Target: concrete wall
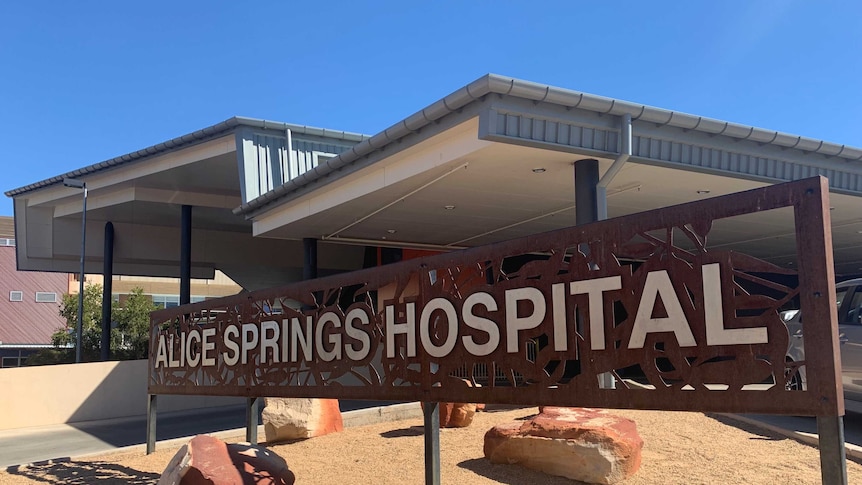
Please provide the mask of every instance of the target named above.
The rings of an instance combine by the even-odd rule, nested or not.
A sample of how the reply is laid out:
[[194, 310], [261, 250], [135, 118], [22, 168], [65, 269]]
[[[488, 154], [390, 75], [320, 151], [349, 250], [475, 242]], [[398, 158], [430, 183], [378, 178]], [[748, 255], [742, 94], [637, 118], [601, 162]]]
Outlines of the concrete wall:
[[[147, 360], [104, 362], [0, 369], [0, 430], [145, 415], [147, 400]], [[243, 398], [200, 396], [166, 396], [159, 396], [158, 408], [159, 413], [245, 403]]]

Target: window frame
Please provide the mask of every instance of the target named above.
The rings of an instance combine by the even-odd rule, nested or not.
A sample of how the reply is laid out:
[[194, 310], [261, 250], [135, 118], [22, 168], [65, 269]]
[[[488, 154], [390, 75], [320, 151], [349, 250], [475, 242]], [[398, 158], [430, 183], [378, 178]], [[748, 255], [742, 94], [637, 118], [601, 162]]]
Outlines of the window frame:
[[[40, 303], [57, 303], [58, 299], [58, 296], [56, 292], [36, 291], [35, 294], [35, 302]], [[44, 298], [48, 295], [50, 295], [50, 300]], [[39, 298], [41, 294], [42, 299]]]

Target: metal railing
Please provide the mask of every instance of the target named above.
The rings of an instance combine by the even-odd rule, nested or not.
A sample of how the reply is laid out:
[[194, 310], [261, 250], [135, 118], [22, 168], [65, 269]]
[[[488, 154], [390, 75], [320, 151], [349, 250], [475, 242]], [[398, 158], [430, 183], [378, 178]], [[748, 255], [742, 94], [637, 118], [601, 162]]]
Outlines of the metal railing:
[[[467, 363], [450, 374], [451, 376], [474, 381], [479, 384], [487, 386], [490, 382], [488, 365], [483, 363], [472, 364], [472, 373]], [[517, 381], [513, 384], [519, 385], [523, 382], [524, 376], [516, 371], [513, 371], [513, 375], [507, 375], [504, 371], [503, 365], [495, 367], [494, 377], [495, 383], [505, 383], [510, 382], [513, 377]], [[535, 362], [538, 354], [538, 342], [535, 340], [529, 340], [525, 344], [527, 361]]]

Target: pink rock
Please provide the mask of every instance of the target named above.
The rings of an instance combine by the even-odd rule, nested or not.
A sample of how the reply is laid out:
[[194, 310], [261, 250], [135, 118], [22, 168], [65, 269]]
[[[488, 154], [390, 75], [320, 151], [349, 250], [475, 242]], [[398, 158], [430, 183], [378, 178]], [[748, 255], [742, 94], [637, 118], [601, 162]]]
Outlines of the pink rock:
[[470, 403], [439, 403], [440, 427], [466, 427], [471, 424], [476, 411], [476, 404]]
[[[452, 403], [443, 402], [438, 403], [440, 428], [468, 427], [471, 424], [476, 411], [477, 405], [472, 403]], [[425, 403], [420, 403], [423, 410]]]
[[157, 484], [162, 485], [294, 485], [295, 477], [282, 458], [266, 449], [246, 443], [229, 445], [214, 437], [199, 434], [178, 450], [165, 469]]
[[484, 455], [494, 463], [517, 463], [535, 470], [588, 483], [612, 484], [628, 478], [636, 472], [640, 465], [643, 442], [637, 432], [636, 424], [631, 420], [610, 414], [601, 409], [543, 407], [543, 412], [529, 420], [504, 424], [494, 427], [486, 433], [484, 441]]
[[266, 439], [269, 442], [308, 438], [343, 431], [343, 422], [337, 399], [287, 398], [267, 398], [265, 400], [265, 407], [262, 414]]
[[[476, 412], [485, 408], [485, 404], [441, 402], [439, 405], [440, 427], [466, 427], [470, 425]], [[462, 385], [466, 387], [475, 387], [471, 380], [460, 378], [454, 378], [451, 385]], [[482, 387], [478, 384], [475, 384], [476, 387]], [[423, 408], [424, 410], [424, 403], [420, 403]]]

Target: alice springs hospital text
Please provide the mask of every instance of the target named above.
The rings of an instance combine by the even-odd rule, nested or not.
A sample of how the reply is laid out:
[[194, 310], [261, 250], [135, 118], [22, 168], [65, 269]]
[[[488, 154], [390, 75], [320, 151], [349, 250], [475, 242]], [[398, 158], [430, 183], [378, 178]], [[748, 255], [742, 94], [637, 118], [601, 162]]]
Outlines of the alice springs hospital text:
[[[386, 359], [396, 357], [396, 336], [406, 336], [406, 358], [417, 357], [417, 332], [422, 349], [432, 358], [444, 358], [450, 355], [458, 343], [461, 324], [473, 330], [459, 338], [465, 352], [479, 358], [500, 351], [501, 333], [505, 335], [505, 352], [511, 354], [520, 352], [519, 332], [534, 329], [547, 319], [549, 305], [553, 324], [552, 343], [555, 352], [569, 351], [570, 331], [575, 322], [566, 313], [566, 294], [588, 296], [589, 331], [590, 349], [605, 350], [603, 293], [622, 289], [622, 277], [616, 276], [550, 284], [550, 306], [542, 289], [532, 286], [505, 289], [500, 302], [492, 293], [480, 291], [470, 294], [459, 303], [443, 297], [432, 298], [418, 310], [416, 301], [406, 301], [403, 321], [396, 321], [396, 306], [387, 301], [384, 307]], [[247, 364], [254, 355], [260, 355], [259, 364], [310, 361], [334, 362], [346, 358], [359, 363], [373, 355], [371, 322], [375, 319], [368, 305], [355, 303], [345, 313], [329, 311], [304, 315], [305, 320], [287, 315], [279, 321], [269, 320], [225, 326], [221, 338], [223, 342], [221, 357], [226, 365]], [[698, 345], [668, 272], [660, 269], [646, 274], [627, 349], [643, 348], [648, 333], [672, 332], [681, 348]], [[705, 326], [706, 345], [739, 345], [768, 343], [767, 327], [725, 328], [719, 263], [701, 265], [703, 289], [702, 308]], [[202, 367], [216, 366], [217, 324], [210, 324], [178, 334], [162, 331], [157, 336], [155, 368]], [[446, 328], [444, 341], [432, 336], [432, 315], [441, 311]], [[666, 316], [656, 317], [653, 311], [660, 297]], [[520, 314], [518, 305], [527, 301], [532, 310], [524, 315]], [[478, 340], [474, 335], [477, 331], [484, 336]], [[482, 315], [504, 317], [493, 319]], [[502, 332], [498, 322], [503, 322]]]

